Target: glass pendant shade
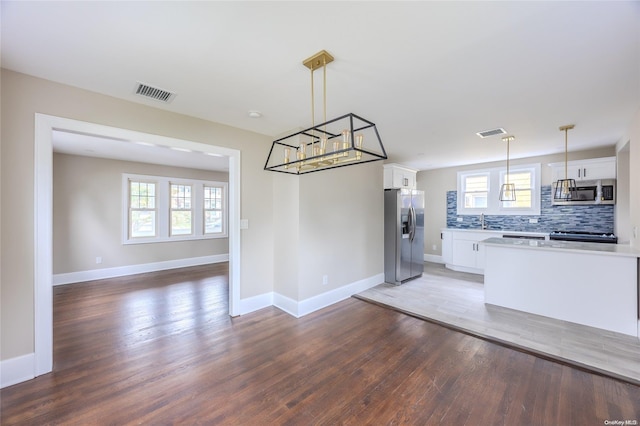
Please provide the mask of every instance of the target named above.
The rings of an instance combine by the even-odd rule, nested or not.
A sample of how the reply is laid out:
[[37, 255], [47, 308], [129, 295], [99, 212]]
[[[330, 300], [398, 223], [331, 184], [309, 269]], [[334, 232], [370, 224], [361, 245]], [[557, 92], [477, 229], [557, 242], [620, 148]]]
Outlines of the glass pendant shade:
[[559, 179], [556, 183], [555, 181], [553, 196], [555, 200], [565, 200], [567, 201], [572, 199], [575, 193], [576, 189], [576, 183], [574, 179]]
[[507, 183], [503, 184], [500, 191], [499, 200], [502, 201], [516, 201], [515, 184], [511, 183]]
[[509, 166], [510, 142], [516, 139], [514, 136], [506, 136], [501, 139], [507, 143], [507, 159], [505, 179], [505, 183], [501, 187], [499, 195], [499, 201], [503, 202], [516, 201], [516, 197], [515, 184], [509, 182]]
[[568, 176], [568, 130], [572, 129], [576, 126], [572, 125], [568, 125], [562, 126], [558, 129], [565, 132], [565, 179], [559, 179], [554, 183], [553, 196], [554, 200], [560, 200], [567, 201], [572, 199], [576, 191], [576, 184], [575, 179], [569, 179]]

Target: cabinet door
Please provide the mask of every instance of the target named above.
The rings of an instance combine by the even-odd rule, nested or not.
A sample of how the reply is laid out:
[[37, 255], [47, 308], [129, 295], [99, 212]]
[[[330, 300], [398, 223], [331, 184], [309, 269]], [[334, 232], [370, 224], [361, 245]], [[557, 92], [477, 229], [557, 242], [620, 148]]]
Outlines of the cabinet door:
[[453, 264], [453, 236], [451, 232], [444, 231], [441, 233], [442, 239], [441, 237], [442, 243], [442, 259], [445, 264]]
[[[607, 158], [603, 159], [576, 161], [569, 162], [567, 166], [567, 178], [577, 180], [575, 181], [586, 180], [609, 179], [616, 178], [616, 163], [615, 158]], [[565, 168], [564, 164], [556, 164], [552, 170], [552, 177], [553, 181], [557, 181], [559, 179], [565, 179]]]
[[460, 266], [472, 268], [476, 268], [476, 252], [477, 242], [472, 240], [458, 239], [453, 239], [453, 251], [452, 255], [453, 259], [452, 263], [455, 265]]
[[584, 167], [582, 171], [582, 177], [579, 179], [585, 179], [589, 180], [594, 179], [607, 179], [616, 177], [616, 166], [615, 161], [604, 161], [590, 164]]

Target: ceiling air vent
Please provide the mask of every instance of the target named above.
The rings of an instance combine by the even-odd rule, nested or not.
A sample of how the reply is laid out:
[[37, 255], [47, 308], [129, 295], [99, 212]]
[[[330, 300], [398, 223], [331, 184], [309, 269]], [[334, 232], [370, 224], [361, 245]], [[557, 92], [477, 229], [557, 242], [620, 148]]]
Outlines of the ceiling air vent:
[[507, 132], [502, 128], [495, 128], [497, 129], [493, 129], [480, 132], [476, 133], [476, 134], [482, 138], [484, 138], [496, 135], [506, 134]]
[[137, 82], [135, 90], [135, 94], [156, 100], [162, 102], [169, 103], [173, 100], [176, 95], [175, 93], [159, 88], [148, 85], [144, 83]]

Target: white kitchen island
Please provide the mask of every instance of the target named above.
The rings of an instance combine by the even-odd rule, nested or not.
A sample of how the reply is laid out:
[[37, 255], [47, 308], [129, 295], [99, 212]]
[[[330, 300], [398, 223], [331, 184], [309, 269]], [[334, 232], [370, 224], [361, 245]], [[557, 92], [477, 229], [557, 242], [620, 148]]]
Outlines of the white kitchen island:
[[541, 241], [520, 239], [490, 238], [483, 241], [485, 248], [485, 266], [484, 287], [486, 303], [630, 335], [638, 337], [638, 260], [640, 252], [623, 245], [556, 241]]

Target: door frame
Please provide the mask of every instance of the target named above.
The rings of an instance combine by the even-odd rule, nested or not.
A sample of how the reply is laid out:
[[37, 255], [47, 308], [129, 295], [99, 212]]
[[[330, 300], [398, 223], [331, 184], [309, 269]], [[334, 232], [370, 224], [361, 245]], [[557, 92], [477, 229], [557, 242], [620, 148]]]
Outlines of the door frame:
[[229, 312], [232, 317], [240, 314], [240, 199], [241, 159], [239, 150], [180, 139], [161, 136], [93, 123], [36, 113], [35, 118], [34, 159], [34, 316], [35, 376], [51, 372], [53, 368], [53, 188], [53, 147], [52, 134], [53, 130], [67, 131], [108, 137], [118, 139], [152, 143], [158, 146], [184, 148], [200, 152], [226, 156], [229, 160]]

